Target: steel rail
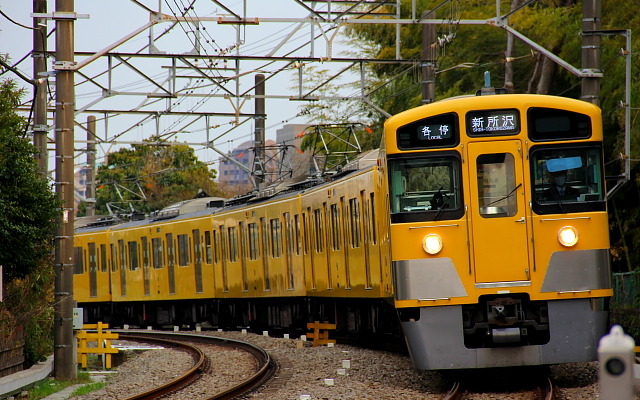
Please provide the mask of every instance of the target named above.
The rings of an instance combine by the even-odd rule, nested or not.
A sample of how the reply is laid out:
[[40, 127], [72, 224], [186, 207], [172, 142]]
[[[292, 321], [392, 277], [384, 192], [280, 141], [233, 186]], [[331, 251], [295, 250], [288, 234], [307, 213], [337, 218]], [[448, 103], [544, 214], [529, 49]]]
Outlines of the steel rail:
[[183, 341], [212, 344], [222, 346], [229, 347], [247, 352], [253, 356], [257, 363], [256, 372], [248, 378], [231, 387], [206, 399], [209, 400], [225, 400], [232, 399], [256, 389], [272, 378], [278, 369], [278, 365], [265, 350], [250, 343], [231, 339], [212, 336], [178, 333], [156, 332], [141, 332], [119, 331], [121, 340], [150, 341], [160, 343], [167, 343], [171, 346], [191, 347], [197, 350], [202, 356], [202, 360], [198, 360], [194, 366], [181, 377], [177, 378], [173, 381], [144, 393], [128, 398], [123, 400], [151, 400], [176, 391], [187, 386], [201, 375], [205, 369], [206, 359], [201, 350], [185, 343], [163, 338], [161, 336], [177, 338]]
[[158, 343], [168, 347], [185, 349], [194, 357], [195, 365], [183, 375], [167, 383], [142, 393], [129, 397], [123, 400], [148, 400], [155, 399], [189, 385], [200, 376], [206, 363], [206, 357], [202, 351], [198, 348], [182, 342], [154, 337], [147, 335], [120, 334], [120, 339]]
[[461, 384], [460, 381], [455, 381], [452, 386], [450, 390], [444, 395], [443, 394], [442, 400], [461, 400], [462, 398]]

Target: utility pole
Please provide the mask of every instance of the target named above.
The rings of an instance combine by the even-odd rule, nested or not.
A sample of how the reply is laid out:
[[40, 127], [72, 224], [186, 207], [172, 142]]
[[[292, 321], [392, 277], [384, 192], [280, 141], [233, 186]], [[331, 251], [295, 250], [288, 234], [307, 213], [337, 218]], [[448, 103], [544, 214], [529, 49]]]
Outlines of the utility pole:
[[[33, 143], [37, 150], [35, 156], [40, 174], [46, 177], [48, 170], [47, 131], [47, 82], [41, 74], [47, 71], [47, 58], [46, 54], [47, 48], [47, 33], [46, 18], [38, 17], [33, 17], [33, 50], [32, 54], [33, 62], [33, 76], [35, 96], [34, 101], [33, 138]], [[47, 12], [47, 0], [33, 0], [33, 13], [41, 13], [43, 14]]]
[[254, 143], [255, 147], [254, 158], [254, 168], [253, 168], [256, 186], [259, 191], [264, 187], [265, 180], [266, 166], [264, 165], [265, 157], [265, 97], [265, 77], [262, 73], [255, 76], [255, 118], [255, 130]]
[[[436, 27], [432, 24], [422, 24], [422, 31], [421, 63], [422, 85], [422, 104], [428, 104], [435, 101], [435, 78], [436, 64], [435, 47], [433, 45], [436, 41]], [[435, 19], [436, 15], [435, 11], [427, 11], [423, 13], [422, 19]]]
[[582, 78], [582, 90], [581, 99], [599, 106], [600, 104], [600, 79], [602, 72], [600, 68], [601, 42], [601, 38], [599, 33], [593, 31], [600, 31], [601, 27], [601, 0], [583, 0], [582, 39], [582, 71], [597, 76], [588, 76]]
[[54, 374], [56, 379], [63, 380], [74, 379], [77, 375], [76, 361], [73, 357], [74, 352], [73, 321], [73, 269], [74, 265], [73, 242], [74, 208], [74, 116], [75, 101], [74, 88], [74, 23], [76, 16], [74, 9], [74, 0], [56, 0], [56, 11], [53, 17], [56, 24], [56, 44], [54, 68], [56, 72], [55, 131], [55, 175], [56, 193], [62, 205], [58, 220], [58, 229], [55, 242], [54, 337]]
[[85, 196], [86, 202], [86, 216], [95, 216], [95, 175], [96, 143], [96, 117], [92, 115], [87, 118], [87, 172]]

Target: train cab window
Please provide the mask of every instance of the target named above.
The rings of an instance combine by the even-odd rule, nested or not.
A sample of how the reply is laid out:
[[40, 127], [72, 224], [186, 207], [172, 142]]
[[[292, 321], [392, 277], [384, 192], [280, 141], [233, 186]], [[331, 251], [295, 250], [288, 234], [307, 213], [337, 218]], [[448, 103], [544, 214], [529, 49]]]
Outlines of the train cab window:
[[389, 157], [389, 183], [391, 199], [391, 219], [392, 223], [459, 219], [465, 214], [462, 205], [461, 169], [460, 157], [457, 152], [443, 152], [432, 155], [428, 155], [424, 153], [414, 154], [409, 157], [403, 156]]
[[507, 217], [514, 216], [517, 212], [515, 171], [515, 166], [513, 154], [508, 153], [495, 153], [493, 154], [484, 154], [479, 156], [476, 161], [478, 192], [478, 203], [480, 215], [485, 218]]
[[549, 108], [530, 108], [527, 113], [528, 117], [528, 134], [532, 141], [548, 141], [574, 139], [585, 139], [590, 137], [592, 131], [591, 122], [591, 118], [587, 115], [569, 111]]
[[533, 188], [533, 211], [539, 214], [581, 212], [605, 210], [605, 190], [600, 148], [588, 146], [568, 148], [556, 146], [554, 147], [534, 148], [531, 153], [531, 168]]

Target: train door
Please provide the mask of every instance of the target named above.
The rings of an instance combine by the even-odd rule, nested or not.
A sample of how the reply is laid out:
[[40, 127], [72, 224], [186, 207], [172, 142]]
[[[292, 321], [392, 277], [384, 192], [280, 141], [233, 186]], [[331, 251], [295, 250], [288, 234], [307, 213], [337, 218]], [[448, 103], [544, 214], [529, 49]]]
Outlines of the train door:
[[200, 231], [199, 229], [193, 229], [192, 232], [194, 255], [194, 267], [195, 283], [196, 293], [203, 293], [202, 270], [202, 253]]
[[97, 262], [96, 247], [95, 243], [91, 242], [92, 243], [88, 243], [89, 253], [89, 269], [90, 297], [97, 297]]
[[176, 294], [175, 275], [175, 247], [173, 239], [173, 233], [167, 233], [166, 236], [167, 249], [168, 265], [168, 276], [169, 294]]
[[473, 246], [475, 265], [475, 281], [480, 286], [493, 285], [516, 281], [525, 281], [530, 280], [527, 232], [525, 213], [524, 181], [522, 147], [519, 140], [476, 142], [468, 144], [471, 193], [471, 203], [470, 208], [472, 224]]

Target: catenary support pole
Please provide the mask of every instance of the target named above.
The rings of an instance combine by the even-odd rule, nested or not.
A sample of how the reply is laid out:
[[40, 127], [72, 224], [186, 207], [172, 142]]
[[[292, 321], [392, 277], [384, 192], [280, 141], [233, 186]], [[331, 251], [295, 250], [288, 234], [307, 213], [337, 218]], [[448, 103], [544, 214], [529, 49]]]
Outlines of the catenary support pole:
[[86, 216], [95, 216], [95, 175], [96, 143], [96, 117], [92, 115], [87, 118], [87, 163], [86, 186], [85, 196], [86, 202]]
[[265, 162], [265, 100], [264, 96], [265, 92], [265, 77], [262, 73], [255, 76], [255, 92], [256, 96], [255, 101], [255, 139], [254, 168], [253, 168], [256, 185], [259, 191], [264, 187], [266, 169]]
[[600, 104], [600, 77], [602, 72], [600, 68], [601, 42], [601, 37], [597, 34], [588, 34], [589, 31], [599, 31], [601, 28], [601, 0], [583, 0], [583, 7], [582, 30], [583, 31], [582, 42], [582, 71], [594, 74], [598, 76], [587, 76], [582, 78], [582, 90], [581, 99], [599, 106]]
[[[434, 45], [436, 41], [436, 26], [432, 24], [422, 25], [421, 65], [422, 85], [422, 104], [428, 104], [435, 101], [435, 92], [436, 50]], [[426, 11], [421, 18], [431, 19], [435, 19], [436, 17], [435, 11]]]
[[[33, 17], [33, 50], [32, 54], [33, 62], [33, 77], [35, 94], [33, 108], [34, 112], [33, 119], [33, 143], [37, 150], [35, 157], [40, 174], [46, 177], [48, 170], [47, 134], [48, 130], [47, 127], [48, 123], [47, 118], [47, 84], [45, 79], [41, 74], [47, 71], [46, 40], [47, 32], [46, 19], [41, 17]], [[47, 9], [47, 0], [33, 0], [33, 13], [46, 13]]]
[[56, 194], [62, 205], [58, 220], [58, 229], [55, 242], [55, 254], [54, 351], [54, 374], [56, 379], [67, 380], [75, 378], [77, 374], [76, 362], [73, 358], [73, 268], [74, 264], [73, 243], [74, 204], [74, 72], [72, 68], [74, 63], [74, 0], [56, 0], [56, 11], [54, 17], [56, 25], [56, 47], [54, 68], [56, 72], [55, 129], [55, 166]]

